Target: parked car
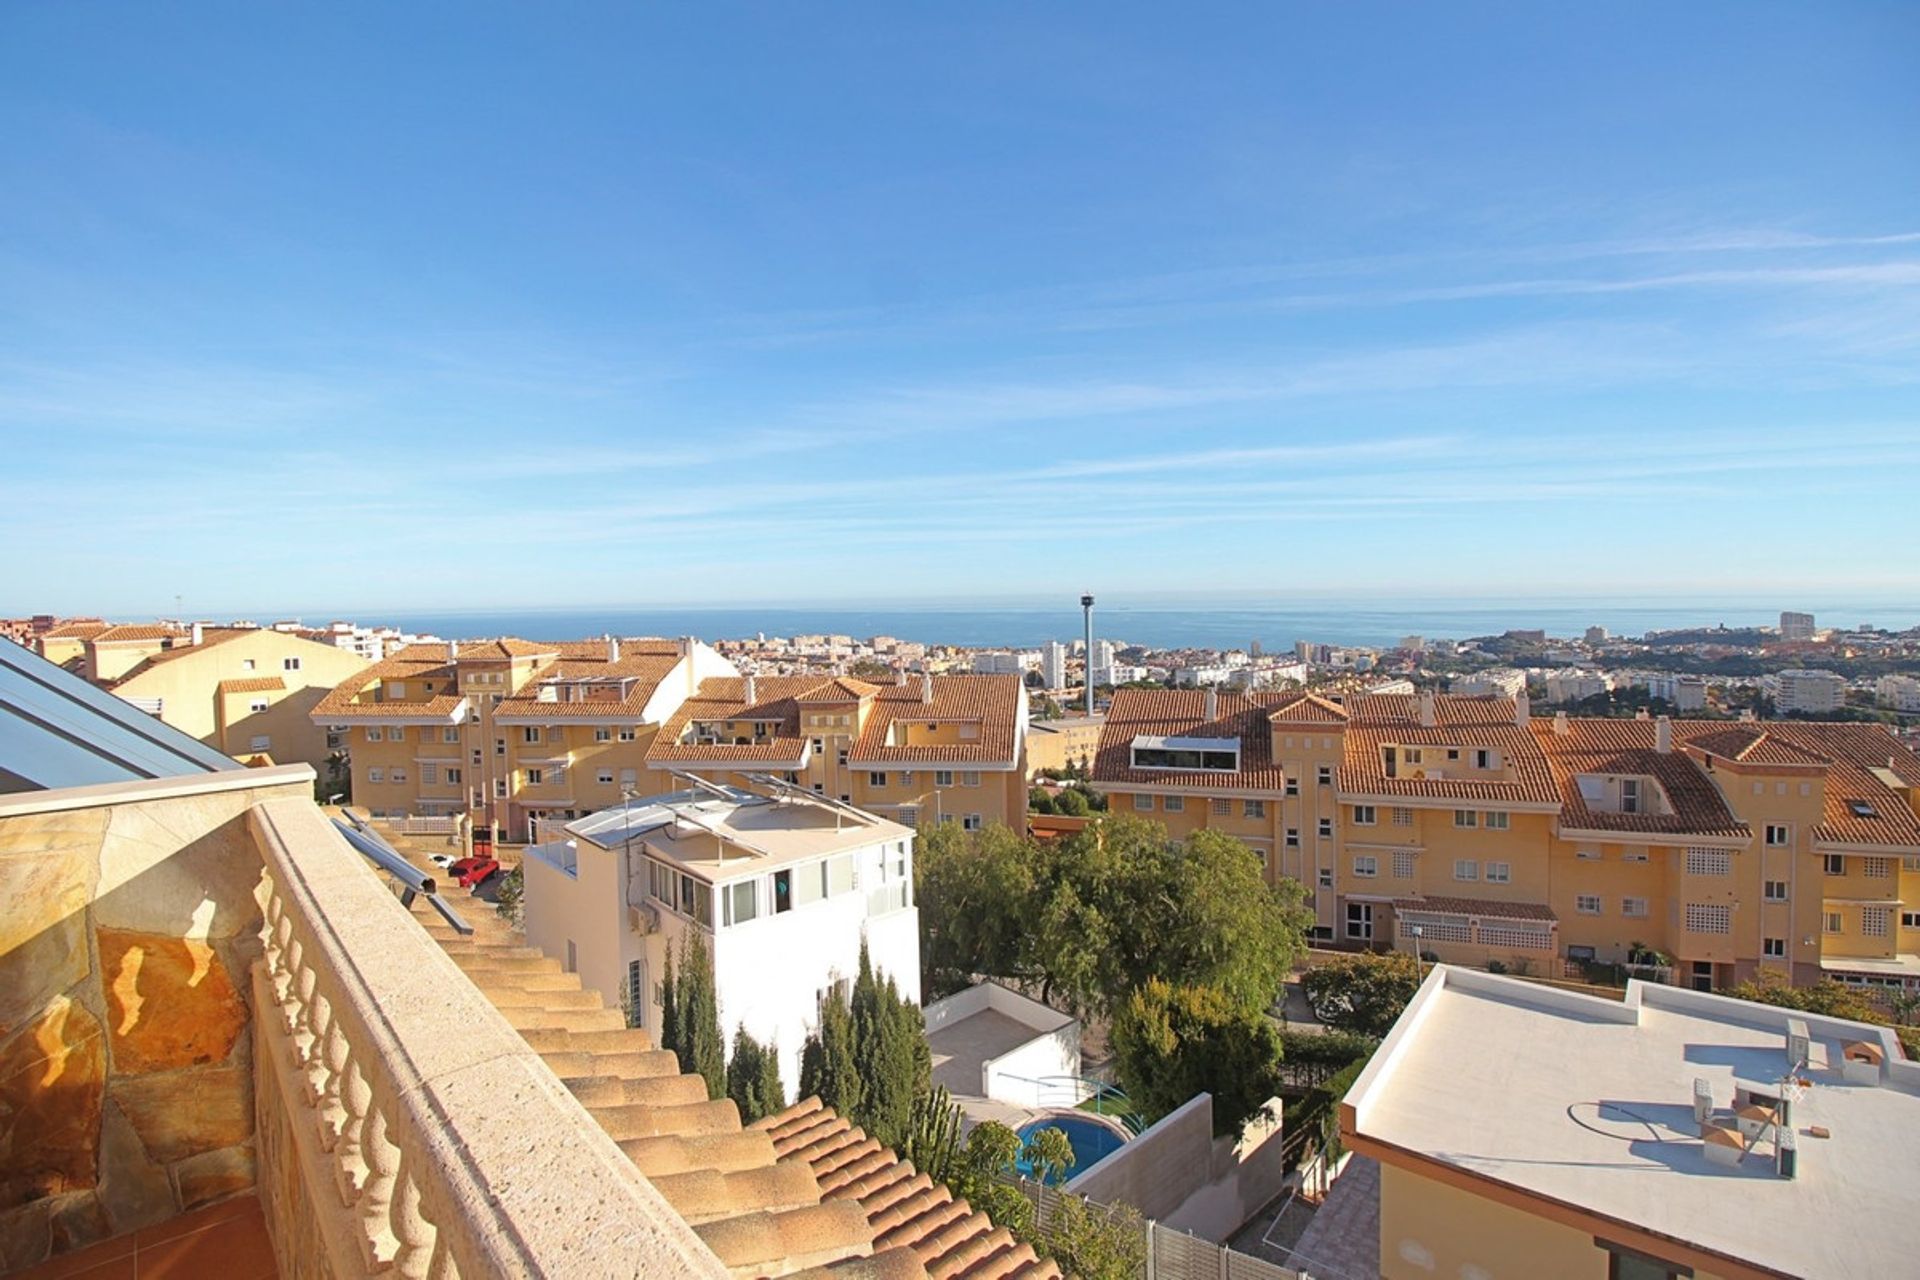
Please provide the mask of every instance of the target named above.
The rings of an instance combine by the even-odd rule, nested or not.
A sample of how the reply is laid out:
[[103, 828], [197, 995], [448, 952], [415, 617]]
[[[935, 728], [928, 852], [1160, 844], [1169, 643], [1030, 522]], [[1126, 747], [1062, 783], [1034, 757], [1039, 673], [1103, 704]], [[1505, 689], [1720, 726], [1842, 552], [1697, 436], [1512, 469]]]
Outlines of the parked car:
[[451, 854], [431, 854], [429, 859], [434, 865], [443, 869], [450, 868], [456, 859]]
[[449, 873], [462, 887], [475, 888], [501, 870], [500, 863], [492, 857], [477, 855], [458, 859], [447, 867]]

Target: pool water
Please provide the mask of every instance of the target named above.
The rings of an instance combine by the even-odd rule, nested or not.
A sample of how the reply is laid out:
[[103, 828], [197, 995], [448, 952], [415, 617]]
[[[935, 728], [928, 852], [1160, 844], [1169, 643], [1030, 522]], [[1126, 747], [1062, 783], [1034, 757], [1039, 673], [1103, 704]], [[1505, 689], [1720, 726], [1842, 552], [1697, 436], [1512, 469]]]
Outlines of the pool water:
[[[1106, 1123], [1090, 1118], [1073, 1115], [1055, 1115], [1028, 1123], [1017, 1131], [1023, 1146], [1034, 1133], [1047, 1128], [1058, 1128], [1064, 1132], [1075, 1155], [1075, 1162], [1062, 1179], [1055, 1175], [1056, 1180], [1070, 1180], [1120, 1147], [1126, 1139]], [[1023, 1176], [1033, 1176], [1032, 1166], [1023, 1156], [1015, 1165]]]

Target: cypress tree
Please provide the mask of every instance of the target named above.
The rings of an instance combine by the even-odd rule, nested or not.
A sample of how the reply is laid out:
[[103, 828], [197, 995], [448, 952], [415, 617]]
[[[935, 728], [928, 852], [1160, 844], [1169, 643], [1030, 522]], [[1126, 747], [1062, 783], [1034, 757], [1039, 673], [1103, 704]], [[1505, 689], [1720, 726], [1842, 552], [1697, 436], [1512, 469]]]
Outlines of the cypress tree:
[[[658, 1048], [676, 1053], [678, 1057], [681, 1053], [678, 990], [675, 973], [672, 945], [667, 945], [665, 949], [662, 989], [662, 1007]], [[686, 1070], [685, 1059], [681, 1058], [682, 1070]]]
[[739, 1107], [742, 1123], [748, 1123], [781, 1110], [785, 1104], [784, 1091], [778, 1072], [777, 1054], [771, 1046], [761, 1046], [740, 1026], [736, 1031], [733, 1054], [727, 1068], [727, 1094]]
[[777, 1113], [785, 1108], [786, 1100], [783, 1081], [780, 1073], [777, 1041], [770, 1041], [764, 1048], [761, 1063], [761, 1076], [759, 1084], [759, 1095], [766, 1115]]
[[801, 1096], [818, 1096], [824, 1104], [857, 1123], [862, 1112], [865, 1090], [854, 1054], [851, 1011], [831, 988], [822, 999], [819, 1009], [819, 1023], [803, 1047], [800, 1088]]
[[702, 1076], [706, 1081], [710, 1099], [725, 1096], [725, 1042], [720, 1028], [711, 956], [697, 931], [689, 931], [684, 940], [680, 977], [681, 989], [679, 1013], [681, 1045], [678, 1051], [683, 1071]]

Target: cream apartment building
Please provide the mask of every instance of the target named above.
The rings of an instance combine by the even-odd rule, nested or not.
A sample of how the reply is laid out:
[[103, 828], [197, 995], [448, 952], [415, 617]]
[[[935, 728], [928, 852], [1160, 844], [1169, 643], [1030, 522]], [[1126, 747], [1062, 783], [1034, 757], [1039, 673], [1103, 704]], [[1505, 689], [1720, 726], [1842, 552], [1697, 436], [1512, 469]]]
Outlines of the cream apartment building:
[[1708, 990], [1768, 972], [1802, 985], [1826, 975], [1857, 984], [1920, 986], [1920, 870], [1919, 759], [1878, 725], [1834, 723], [1619, 720], [1533, 716], [1525, 698], [1377, 695], [1344, 697], [1120, 690], [1109, 712], [1094, 775], [1114, 810], [1161, 820], [1174, 835], [1215, 827], [1247, 842], [1263, 859], [1270, 877], [1291, 876], [1307, 886], [1320, 938], [1341, 944], [1414, 951], [1444, 961], [1559, 973], [1566, 961], [1624, 962], [1635, 943], [1673, 958], [1677, 981]]

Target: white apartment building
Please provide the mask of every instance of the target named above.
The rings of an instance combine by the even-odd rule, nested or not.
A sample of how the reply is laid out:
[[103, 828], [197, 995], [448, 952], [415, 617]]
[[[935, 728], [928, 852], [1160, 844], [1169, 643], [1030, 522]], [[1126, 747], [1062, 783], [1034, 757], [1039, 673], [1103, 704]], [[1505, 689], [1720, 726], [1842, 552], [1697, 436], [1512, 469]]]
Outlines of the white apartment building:
[[1780, 672], [1777, 676], [1775, 702], [1779, 711], [1819, 714], [1831, 713], [1845, 705], [1846, 680], [1836, 673], [1822, 670], [1793, 669]]
[[1456, 678], [1449, 684], [1449, 692], [1461, 696], [1492, 696], [1515, 698], [1526, 686], [1526, 675], [1514, 668], [1491, 668]]
[[972, 673], [987, 675], [1016, 675], [1023, 676], [1029, 671], [1037, 669], [1041, 663], [1041, 653], [1034, 651], [984, 651], [973, 654]]
[[1068, 650], [1066, 646], [1057, 641], [1049, 641], [1042, 651], [1040, 668], [1046, 688], [1054, 691], [1068, 687], [1066, 674]]
[[1672, 704], [1678, 710], [1684, 712], [1704, 710], [1706, 705], [1706, 682], [1702, 677], [1695, 675], [1679, 675], [1668, 673], [1645, 673], [1633, 676], [1633, 683], [1646, 689], [1650, 698], [1660, 699]]
[[1605, 673], [1575, 669], [1567, 669], [1549, 674], [1545, 681], [1546, 701], [1550, 703], [1570, 703], [1607, 693], [1613, 689], [1613, 679]]
[[1876, 705], [1902, 712], [1920, 712], [1920, 679], [1905, 675], [1891, 674], [1882, 677], [1877, 681], [1875, 689]]
[[700, 931], [712, 957], [721, 1030], [730, 1042], [737, 1027], [776, 1047], [787, 1095], [798, 1096], [800, 1053], [824, 992], [850, 988], [863, 938], [873, 964], [894, 979], [903, 997], [920, 1002], [918, 916], [912, 893], [913, 829], [760, 774], [751, 790], [688, 779], [691, 789], [639, 800], [564, 824], [543, 824], [543, 840], [527, 848], [523, 910], [528, 941], [612, 1001], [624, 1002], [640, 1026], [659, 1034], [661, 980], [670, 948], [677, 959], [688, 931]]

